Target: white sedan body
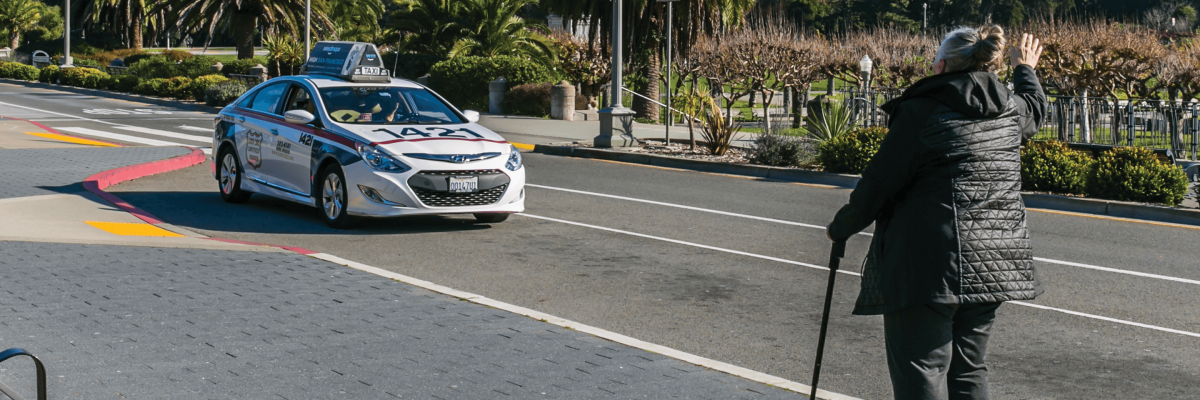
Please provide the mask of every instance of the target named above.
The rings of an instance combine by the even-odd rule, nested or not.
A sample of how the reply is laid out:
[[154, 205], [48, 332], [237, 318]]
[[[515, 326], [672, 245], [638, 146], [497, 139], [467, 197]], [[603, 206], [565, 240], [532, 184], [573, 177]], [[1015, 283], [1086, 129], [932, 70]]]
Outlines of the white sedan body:
[[[345, 213], [355, 216], [382, 217], [428, 214], [485, 213], [515, 213], [524, 211], [525, 172], [518, 151], [497, 134], [473, 121], [478, 119], [477, 112], [461, 112], [426, 87], [407, 80], [391, 79], [389, 83], [357, 83], [322, 75], [276, 77], [257, 86], [220, 112], [214, 137], [214, 177], [221, 180], [218, 166], [225, 154], [235, 154], [241, 171], [240, 189], [313, 206], [321, 206], [322, 186], [319, 174], [335, 162], [345, 176]], [[410, 120], [382, 120], [380, 115], [390, 113], [394, 103], [397, 110], [409, 109]], [[284, 118], [292, 110], [303, 110], [316, 118], [307, 124]], [[371, 106], [382, 99], [385, 104]]]

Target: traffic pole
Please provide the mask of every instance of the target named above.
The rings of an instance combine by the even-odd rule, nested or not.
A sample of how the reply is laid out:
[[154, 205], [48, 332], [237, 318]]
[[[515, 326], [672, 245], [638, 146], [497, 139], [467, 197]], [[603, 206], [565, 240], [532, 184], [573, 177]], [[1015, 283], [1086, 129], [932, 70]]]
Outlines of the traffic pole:
[[837, 241], [833, 243], [830, 255], [829, 270], [830, 270], [819, 337], [818, 346], [812, 381], [812, 387], [810, 399], [817, 399], [818, 384], [821, 369], [831, 303], [837, 272], [839, 268], [841, 259], [845, 255], [846, 241]]

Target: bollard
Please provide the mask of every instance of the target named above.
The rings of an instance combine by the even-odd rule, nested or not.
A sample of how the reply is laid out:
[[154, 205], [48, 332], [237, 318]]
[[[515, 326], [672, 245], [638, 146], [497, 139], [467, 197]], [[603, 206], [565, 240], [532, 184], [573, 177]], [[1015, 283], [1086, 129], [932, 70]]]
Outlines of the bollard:
[[502, 76], [489, 83], [489, 113], [498, 115], [503, 113], [502, 104], [507, 87], [507, 80]]
[[257, 64], [256, 66], [252, 67], [248, 70], [248, 74], [258, 76], [262, 78], [262, 82], [269, 80], [268, 69], [261, 64]]
[[551, 88], [551, 95], [550, 100], [551, 106], [550, 113], [552, 119], [571, 121], [573, 120], [575, 105], [575, 88], [568, 82], [564, 80]]
[[216, 72], [220, 72], [223, 68], [223, 64], [219, 62], [218, 62], [211, 66], [210, 65], [210, 70]]

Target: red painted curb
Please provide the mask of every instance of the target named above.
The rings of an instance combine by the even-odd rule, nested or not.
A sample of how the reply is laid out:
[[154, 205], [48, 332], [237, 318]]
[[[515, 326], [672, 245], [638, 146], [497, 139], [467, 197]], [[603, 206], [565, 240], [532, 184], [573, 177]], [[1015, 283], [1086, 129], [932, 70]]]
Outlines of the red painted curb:
[[192, 153], [179, 157], [119, 168], [102, 172], [86, 178], [82, 183], [84, 188], [103, 198], [119, 208], [150, 224], [159, 224], [164, 223], [149, 213], [134, 206], [103, 190], [108, 187], [118, 183], [160, 173], [181, 169], [202, 163], [205, 159], [203, 151], [192, 147]]
[[[86, 178], [82, 183], [85, 188], [108, 201], [119, 208], [150, 224], [160, 224], [165, 223], [151, 214], [103, 190], [118, 183], [156, 174], [185, 168], [202, 163], [205, 159], [203, 151], [192, 147], [192, 153], [179, 157], [119, 168], [99, 173]], [[305, 256], [319, 253], [319, 252], [297, 247], [273, 245], [231, 239], [215, 238], [206, 239], [220, 242], [279, 248], [297, 253]]]
[[128, 147], [122, 144], [99, 140], [92, 138], [87, 138], [63, 133], [52, 128], [37, 122], [14, 117], [0, 116], [0, 118], [26, 122], [34, 125], [50, 133], [80, 139], [108, 144], [119, 147]]

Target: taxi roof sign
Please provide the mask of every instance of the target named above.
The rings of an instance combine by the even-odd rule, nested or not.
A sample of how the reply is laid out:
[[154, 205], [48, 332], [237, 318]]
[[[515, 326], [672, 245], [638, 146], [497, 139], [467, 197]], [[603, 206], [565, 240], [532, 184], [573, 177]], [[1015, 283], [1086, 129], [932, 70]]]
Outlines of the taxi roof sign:
[[301, 68], [300, 74], [316, 74], [329, 75], [356, 82], [390, 82], [390, 72], [383, 67], [383, 62], [375, 45], [370, 43], [339, 41], [323, 41], [316, 43], [310, 54], [309, 58]]

